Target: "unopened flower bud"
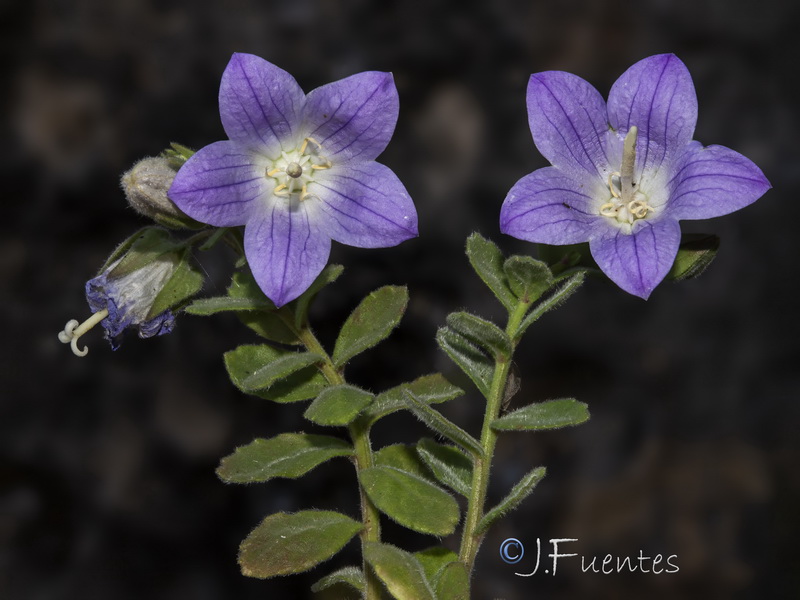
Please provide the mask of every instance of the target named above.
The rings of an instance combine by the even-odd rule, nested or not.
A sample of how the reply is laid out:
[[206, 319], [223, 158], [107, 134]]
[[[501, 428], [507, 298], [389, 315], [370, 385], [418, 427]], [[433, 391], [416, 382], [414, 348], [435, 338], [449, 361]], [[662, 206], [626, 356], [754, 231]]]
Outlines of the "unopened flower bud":
[[131, 207], [142, 215], [150, 218], [162, 225], [172, 228], [190, 228], [194, 229], [203, 226], [186, 215], [168, 198], [167, 193], [176, 175], [176, 171], [170, 166], [168, 157], [148, 157], [139, 161], [121, 177], [121, 186]]

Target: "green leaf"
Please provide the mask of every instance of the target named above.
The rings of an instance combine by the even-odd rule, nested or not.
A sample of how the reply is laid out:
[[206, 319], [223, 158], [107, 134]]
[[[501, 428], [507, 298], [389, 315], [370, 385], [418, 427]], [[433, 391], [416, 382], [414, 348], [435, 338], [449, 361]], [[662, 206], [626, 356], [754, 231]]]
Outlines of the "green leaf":
[[176, 256], [178, 264], [176, 270], [156, 297], [146, 318], [151, 319], [169, 309], [176, 309], [189, 298], [199, 292], [204, 282], [204, 277], [191, 260], [191, 253], [187, 249]]
[[566, 398], [536, 403], [523, 407], [495, 420], [491, 424], [492, 429], [499, 431], [530, 431], [554, 429], [581, 424], [589, 419], [589, 414], [587, 405], [572, 398]]
[[458, 555], [453, 551], [441, 546], [435, 546], [421, 551], [415, 552], [414, 555], [422, 566], [426, 578], [432, 585], [437, 579], [439, 574], [446, 565], [454, 561], [458, 561]]
[[533, 490], [546, 473], [545, 467], [538, 467], [530, 472], [514, 486], [507, 496], [497, 505], [485, 514], [476, 527], [474, 534], [479, 535], [483, 534], [494, 522], [517, 507]]
[[336, 281], [342, 273], [345, 268], [340, 265], [332, 264], [326, 266], [320, 274], [303, 294], [294, 301], [295, 307], [295, 327], [300, 330], [307, 319], [307, 314], [310, 303], [319, 291], [328, 285]]
[[390, 286], [385, 286], [369, 294], [356, 308], [346, 321], [343, 326], [336, 342], [332, 358], [335, 366], [339, 368], [346, 364], [351, 358], [385, 339], [398, 324], [404, 313], [408, 302], [408, 293], [406, 287]]
[[359, 592], [363, 592], [365, 588], [365, 578], [361, 569], [354, 566], [348, 566], [340, 569], [324, 577], [311, 586], [311, 591], [317, 593], [338, 584], [344, 584]]
[[441, 403], [463, 395], [463, 390], [453, 385], [439, 373], [422, 376], [411, 382], [402, 384], [386, 391], [378, 395], [373, 403], [364, 411], [363, 416], [368, 422], [373, 423], [379, 419], [394, 412], [407, 409], [407, 401], [404, 390], [409, 390], [421, 401], [427, 404]]
[[231, 283], [227, 291], [228, 297], [232, 299], [246, 299], [252, 302], [252, 309], [259, 309], [264, 308], [268, 310], [275, 310], [275, 304], [265, 295], [256, 282], [249, 268], [248, 269], [235, 272], [232, 277]]
[[436, 340], [440, 347], [463, 372], [469, 377], [484, 396], [488, 397], [494, 370], [493, 360], [459, 333], [447, 327], [442, 327], [437, 331]]
[[457, 312], [449, 314], [446, 320], [448, 327], [476, 345], [480, 346], [496, 357], [510, 358], [513, 352], [511, 341], [505, 333], [494, 324], [475, 315], [465, 312]]
[[553, 283], [553, 275], [545, 263], [528, 256], [511, 256], [504, 264], [504, 271], [508, 279], [509, 284], [516, 297], [527, 304], [534, 303]]
[[327, 388], [310, 404], [304, 414], [305, 418], [319, 425], [336, 426], [348, 425], [358, 416], [360, 412], [372, 402], [374, 396], [370, 393], [350, 385], [340, 385]]
[[[564, 275], [564, 282], [559, 284], [553, 293], [548, 296], [532, 309], [522, 322], [516, 333], [512, 337], [515, 339], [519, 339], [531, 324], [537, 320], [544, 314], [558, 307], [577, 291], [584, 281], [586, 276], [586, 271], [580, 271], [568, 276]], [[560, 282], [560, 277], [555, 280]]]
[[383, 466], [374, 466], [360, 471], [359, 476], [362, 487], [375, 506], [382, 512], [404, 527], [423, 533], [435, 535], [447, 535], [453, 532], [459, 520], [459, 509], [455, 499], [445, 491], [424, 479], [396, 468]]
[[231, 380], [237, 388], [246, 393], [255, 395], [262, 398], [282, 403], [301, 401], [316, 397], [328, 384], [316, 366], [310, 366], [299, 370], [282, 380], [276, 382], [270, 388], [263, 390], [254, 390], [244, 386], [244, 381], [265, 364], [269, 364], [285, 355], [296, 354], [291, 351], [279, 349], [266, 345], [243, 345], [224, 354], [224, 362]]
[[308, 352], [287, 352], [265, 365], [256, 370], [242, 381], [242, 387], [248, 390], [256, 391], [268, 388], [274, 383], [310, 365], [312, 365], [323, 360], [321, 356], [317, 354]]
[[247, 536], [240, 546], [238, 561], [243, 575], [262, 579], [306, 571], [336, 554], [344, 545], [362, 529], [362, 524], [338, 512], [308, 510], [292, 514], [278, 513], [269, 516]]
[[464, 564], [455, 560], [444, 567], [438, 576], [435, 589], [437, 600], [469, 600], [470, 595], [469, 574]]
[[236, 313], [239, 320], [248, 327], [260, 336], [268, 340], [280, 343], [292, 345], [299, 345], [301, 342], [297, 336], [281, 318], [276, 312], [254, 311], [240, 311]]
[[218, 297], [204, 298], [196, 300], [186, 307], [185, 312], [193, 315], [202, 316], [208, 316], [222, 312], [233, 311], [249, 311], [261, 309], [269, 309], [268, 305], [255, 299], [245, 298], [233, 298], [225, 296]]
[[503, 269], [504, 258], [501, 251], [494, 243], [477, 233], [472, 233], [467, 240], [466, 253], [471, 265], [480, 278], [491, 290], [507, 310], [511, 311], [516, 305], [517, 301], [510, 287]]
[[380, 449], [374, 453], [373, 460], [375, 466], [382, 466], [393, 467], [405, 472], [410, 473], [426, 480], [432, 480], [431, 473], [414, 450], [413, 446], [402, 444], [394, 444]]
[[715, 258], [720, 247], [720, 239], [717, 235], [697, 234], [684, 234], [675, 260], [671, 269], [667, 274], [666, 279], [677, 281], [695, 278], [702, 274]]
[[465, 431], [447, 419], [440, 413], [429, 406], [419, 401], [410, 391], [406, 390], [405, 393], [408, 400], [409, 409], [424, 423], [434, 431], [449, 439], [469, 452], [476, 456], [483, 456], [484, 452], [479, 442]]
[[434, 475], [438, 481], [465, 497], [469, 497], [471, 488], [473, 465], [472, 460], [460, 450], [452, 446], [439, 444], [429, 438], [424, 438], [418, 442], [416, 450], [422, 461]]
[[423, 569], [415, 556], [392, 545], [376, 542], [366, 542], [364, 546], [364, 558], [371, 566], [377, 576], [385, 585], [390, 594], [397, 600], [437, 600], [424, 575]]
[[284, 433], [270, 439], [257, 439], [249, 444], [237, 448], [234, 453], [222, 459], [221, 463], [216, 472], [222, 480], [231, 483], [246, 483], [265, 482], [275, 478], [298, 478], [322, 463], [334, 457], [352, 455], [353, 451], [352, 447], [344, 441], [334, 437], [299, 433]]

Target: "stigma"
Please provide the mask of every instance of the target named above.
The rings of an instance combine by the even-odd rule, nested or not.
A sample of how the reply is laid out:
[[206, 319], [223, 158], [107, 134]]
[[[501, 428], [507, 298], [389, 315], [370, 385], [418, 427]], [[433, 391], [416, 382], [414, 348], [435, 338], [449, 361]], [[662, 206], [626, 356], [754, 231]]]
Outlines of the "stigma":
[[273, 190], [273, 195], [283, 198], [289, 198], [296, 196], [301, 201], [313, 196], [307, 190], [308, 184], [313, 181], [315, 171], [330, 169], [332, 165], [331, 161], [322, 154], [322, 144], [312, 137], [306, 137], [299, 148], [289, 151], [282, 151], [280, 156], [266, 172], [266, 176], [274, 179], [276, 184]]
[[646, 196], [636, 188], [636, 184], [633, 180], [636, 155], [636, 143], [639, 129], [635, 125], [628, 131], [623, 144], [623, 153], [620, 171], [609, 174], [608, 185], [612, 199], [599, 207], [599, 215], [615, 219], [620, 223], [631, 225], [636, 221], [647, 217], [648, 213], [654, 210], [647, 202]]
[[107, 317], [109, 313], [108, 309], [103, 309], [93, 314], [88, 320], [81, 323], [74, 319], [67, 322], [63, 331], [59, 332], [58, 339], [63, 343], [69, 343], [73, 352], [76, 356], [83, 357], [88, 354], [88, 347], [84, 346], [83, 349], [79, 349], [77, 345], [79, 338], [90, 330], [101, 321]]

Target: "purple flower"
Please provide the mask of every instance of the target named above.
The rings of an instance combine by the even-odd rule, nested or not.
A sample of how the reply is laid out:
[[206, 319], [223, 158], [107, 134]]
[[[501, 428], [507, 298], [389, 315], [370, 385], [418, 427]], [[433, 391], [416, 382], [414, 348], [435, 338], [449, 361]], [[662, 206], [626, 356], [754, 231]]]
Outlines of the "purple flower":
[[303, 293], [327, 263], [332, 239], [348, 245], [367, 248], [392, 246], [417, 235], [417, 214], [405, 187], [390, 169], [374, 161], [390, 140], [398, 115], [398, 97], [391, 73], [365, 72], [320, 87], [305, 95], [291, 74], [256, 56], [236, 53], [232, 57], [222, 76], [219, 97], [221, 121], [229, 140], [214, 143], [201, 149], [179, 170], [168, 196], [188, 215], [201, 222], [222, 227], [245, 225], [245, 253], [255, 278], [262, 290], [279, 307]]
[[597, 90], [584, 80], [572, 74], [555, 71], [533, 74], [528, 84], [527, 101], [530, 128], [537, 148], [553, 164], [525, 176], [510, 189], [500, 213], [501, 231], [526, 241], [555, 245], [589, 242], [591, 253], [600, 268], [623, 290], [646, 299], [667, 274], [676, 258], [681, 236], [679, 219], [704, 219], [724, 215], [750, 205], [771, 187], [758, 167], [742, 155], [724, 146], [703, 146], [692, 139], [697, 117], [697, 101], [691, 77], [685, 65], [672, 53], [649, 57], [633, 65], [612, 85], [607, 105]]

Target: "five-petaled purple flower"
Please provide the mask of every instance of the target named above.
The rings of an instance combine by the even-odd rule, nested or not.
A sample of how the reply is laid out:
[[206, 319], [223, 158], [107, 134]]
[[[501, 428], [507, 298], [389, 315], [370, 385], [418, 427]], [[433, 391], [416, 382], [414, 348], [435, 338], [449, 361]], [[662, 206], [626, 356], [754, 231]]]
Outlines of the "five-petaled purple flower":
[[201, 222], [221, 227], [245, 225], [244, 244], [247, 259], [257, 283], [278, 307], [303, 294], [328, 261], [331, 239], [356, 247], [390, 247], [417, 235], [417, 211], [403, 185], [391, 170], [374, 160], [387, 146], [398, 118], [399, 98], [390, 73], [364, 72], [320, 87], [305, 95], [291, 74], [256, 56], [237, 53], [232, 57], [222, 76], [219, 98], [221, 121], [229, 140], [217, 142], [201, 149], [179, 170], [168, 195], [186, 214]]
[[623, 290], [646, 299], [670, 270], [678, 250], [681, 236], [679, 220], [704, 219], [724, 215], [750, 205], [771, 187], [758, 167], [742, 155], [724, 146], [704, 146], [692, 139], [697, 117], [697, 101], [691, 77], [685, 65], [673, 54], [648, 57], [631, 66], [612, 86], [607, 105], [597, 90], [581, 78], [565, 72], [551, 71], [531, 75], [527, 93], [529, 124], [537, 149], [553, 164], [525, 176], [512, 187], [503, 204], [500, 220], [502, 232], [532, 242], [556, 245], [589, 242], [591, 253], [602, 270]]

